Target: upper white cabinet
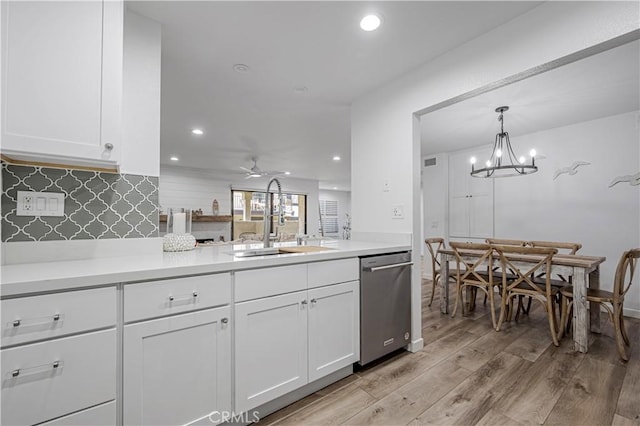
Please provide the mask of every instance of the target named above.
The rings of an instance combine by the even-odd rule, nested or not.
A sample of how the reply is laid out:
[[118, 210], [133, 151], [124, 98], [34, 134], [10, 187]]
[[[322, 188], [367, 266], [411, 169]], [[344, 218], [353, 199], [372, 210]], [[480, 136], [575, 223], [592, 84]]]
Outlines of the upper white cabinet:
[[114, 167], [118, 165], [121, 148], [121, 121], [123, 62], [123, 2], [106, 0], [62, 2], [55, 1], [29, 2], [20, 1], [2, 2], [3, 43], [2, 48], [2, 153], [12, 158], [67, 164]]
[[457, 238], [476, 238], [483, 239], [492, 237], [494, 233], [494, 227], [493, 223], [494, 211], [493, 178], [476, 178], [470, 176], [471, 166], [469, 160], [471, 156], [476, 156], [482, 164], [490, 155], [490, 151], [486, 149], [481, 151], [457, 153], [449, 156], [449, 236]]

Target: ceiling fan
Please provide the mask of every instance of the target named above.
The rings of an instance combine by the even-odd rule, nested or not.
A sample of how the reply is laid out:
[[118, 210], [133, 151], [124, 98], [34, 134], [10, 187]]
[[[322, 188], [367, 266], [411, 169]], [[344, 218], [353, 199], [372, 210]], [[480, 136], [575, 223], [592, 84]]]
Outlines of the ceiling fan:
[[281, 171], [264, 171], [258, 167], [257, 162], [257, 158], [251, 158], [254, 164], [250, 169], [245, 167], [240, 166], [240, 170], [241, 169], [245, 171], [245, 179], [260, 177], [269, 176], [279, 175], [285, 173]]

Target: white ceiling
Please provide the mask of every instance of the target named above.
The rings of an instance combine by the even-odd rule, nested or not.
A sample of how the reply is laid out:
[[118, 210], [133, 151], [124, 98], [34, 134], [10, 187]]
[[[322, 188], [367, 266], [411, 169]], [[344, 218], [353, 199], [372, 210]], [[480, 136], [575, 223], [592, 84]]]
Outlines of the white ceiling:
[[[179, 156], [179, 166], [240, 172], [239, 166], [251, 167], [250, 157], [257, 156], [262, 170], [291, 170], [292, 177], [318, 179], [322, 188], [347, 189], [350, 183], [350, 104], [357, 97], [537, 6], [542, 2], [497, 2], [489, 1], [453, 2], [306, 2], [225, 2], [146, 1], [127, 2], [128, 8], [162, 23], [162, 100], [161, 163], [170, 164], [169, 156]], [[381, 15], [384, 23], [376, 32], [364, 33], [358, 26], [360, 18], [371, 11]], [[251, 70], [245, 74], [233, 72], [233, 64], [247, 64]], [[190, 128], [203, 128], [204, 136], [191, 135]], [[331, 161], [334, 154], [343, 157], [341, 162]], [[307, 87], [306, 92], [298, 93], [293, 88]]]
[[505, 130], [513, 137], [640, 109], [640, 42], [636, 41], [578, 61], [424, 115], [421, 119], [422, 156], [445, 152], [454, 151], [481, 145], [492, 144], [500, 126], [494, 108], [507, 104], [510, 108], [505, 114]]

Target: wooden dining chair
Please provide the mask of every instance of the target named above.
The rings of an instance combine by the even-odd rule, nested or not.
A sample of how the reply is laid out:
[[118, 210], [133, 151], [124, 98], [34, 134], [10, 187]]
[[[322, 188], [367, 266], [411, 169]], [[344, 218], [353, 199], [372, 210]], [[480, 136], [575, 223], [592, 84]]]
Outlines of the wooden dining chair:
[[[530, 241], [526, 243], [532, 247], [537, 247], [554, 248], [558, 250], [558, 254], [574, 255], [582, 248], [582, 244], [578, 243], [570, 242], [546, 241]], [[566, 284], [571, 284], [572, 280], [571, 276], [565, 276], [558, 274], [551, 278], [551, 285], [561, 290]], [[535, 278], [538, 283], [544, 283], [545, 280], [542, 273]], [[531, 299], [529, 299], [529, 303], [525, 309], [523, 305], [523, 313], [528, 314], [531, 306]], [[561, 298], [559, 294], [558, 294], [557, 302], [560, 307]]]
[[[554, 301], [559, 290], [550, 284], [552, 258], [557, 252], [555, 248], [529, 247], [521, 247], [501, 245], [490, 245], [498, 255], [503, 271], [509, 270], [516, 275], [516, 279], [507, 279], [506, 273], [502, 275], [503, 282], [501, 288], [501, 311], [496, 330], [499, 330], [506, 317], [513, 312], [513, 299], [522, 296], [528, 296], [541, 303], [546, 312], [553, 344], [559, 347], [558, 332], [558, 319], [556, 313], [556, 305]], [[544, 272], [545, 282], [540, 284], [532, 279], [540, 272]], [[530, 258], [525, 264], [518, 261], [522, 259], [528, 256], [533, 257], [533, 264]]]
[[522, 247], [527, 245], [527, 241], [524, 240], [510, 239], [488, 238], [484, 241], [489, 244], [499, 245], [516, 246]]
[[[436, 287], [438, 285], [439, 281], [442, 276], [442, 267], [439, 259], [438, 258], [438, 251], [446, 246], [443, 238], [426, 238], [425, 242], [431, 258], [432, 266], [432, 279], [433, 283], [432, 288], [430, 299], [428, 306], [431, 306], [433, 301]], [[452, 281], [456, 279], [450, 273], [449, 278]]]
[[[565, 254], [574, 255], [582, 248], [582, 244], [578, 243], [568, 242], [561, 242], [539, 241], [529, 241], [528, 244], [532, 247], [536, 247], [553, 248], [557, 249], [559, 254]], [[567, 250], [567, 252], [561, 251], [562, 250]]]
[[[469, 312], [474, 310], [476, 290], [481, 290], [489, 300], [492, 323], [495, 330], [497, 326], [495, 310], [494, 293], [494, 287], [501, 284], [501, 275], [498, 275], [493, 272], [493, 250], [490, 244], [474, 243], [449, 242], [456, 259], [456, 299], [452, 315], [454, 318], [457, 311], [458, 304], [462, 298], [462, 290], [467, 288]], [[475, 251], [474, 256], [465, 256], [465, 251]], [[464, 304], [464, 300], [462, 304], [463, 316], [465, 313]]]
[[[625, 345], [629, 346], [630, 342], [624, 325], [623, 308], [625, 294], [627, 293], [634, 279], [634, 275], [640, 256], [640, 248], [634, 248], [623, 253], [618, 263], [615, 274], [613, 288], [613, 292], [597, 289], [587, 289], [587, 302], [593, 302], [597, 303], [607, 311], [614, 327], [617, 346], [620, 358], [628, 362], [628, 357], [625, 350]], [[561, 318], [561, 334], [566, 331], [570, 318], [569, 314], [573, 304], [573, 290], [572, 286], [566, 286], [560, 291], [563, 299]]]

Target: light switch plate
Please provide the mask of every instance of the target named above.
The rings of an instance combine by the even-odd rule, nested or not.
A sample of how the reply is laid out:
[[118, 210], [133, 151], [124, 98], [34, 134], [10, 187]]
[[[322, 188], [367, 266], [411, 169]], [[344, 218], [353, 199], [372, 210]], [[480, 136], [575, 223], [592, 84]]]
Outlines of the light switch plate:
[[16, 216], [64, 216], [64, 193], [43, 192], [17, 191], [17, 197]]
[[403, 210], [403, 205], [395, 205], [393, 206], [392, 207], [392, 218], [395, 219], [404, 219]]

